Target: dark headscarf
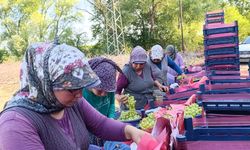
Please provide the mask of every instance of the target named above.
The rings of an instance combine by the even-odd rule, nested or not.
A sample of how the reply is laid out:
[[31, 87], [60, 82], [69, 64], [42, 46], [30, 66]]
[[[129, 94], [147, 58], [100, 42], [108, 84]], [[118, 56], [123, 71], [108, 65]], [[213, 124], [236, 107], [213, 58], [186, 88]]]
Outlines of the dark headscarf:
[[122, 71], [117, 64], [113, 61], [109, 59], [102, 57], [97, 57], [90, 60], [89, 61], [90, 66], [92, 69], [97, 75], [100, 78], [101, 82], [102, 83], [95, 88], [99, 88], [107, 92], [114, 92], [116, 89], [116, 71], [120, 71], [118, 72], [122, 73]]

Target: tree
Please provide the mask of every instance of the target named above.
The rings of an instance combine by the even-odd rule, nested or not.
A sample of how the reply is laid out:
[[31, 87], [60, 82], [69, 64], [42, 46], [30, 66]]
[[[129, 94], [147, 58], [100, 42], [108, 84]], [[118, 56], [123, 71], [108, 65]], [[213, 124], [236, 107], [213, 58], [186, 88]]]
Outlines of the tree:
[[[66, 38], [75, 34], [73, 31], [73, 24], [81, 19], [82, 15], [82, 11], [78, 11], [73, 7], [77, 4], [77, 0], [56, 0], [58, 1], [50, 0], [5, 0], [4, 3], [0, 9], [0, 14], [1, 34], [0, 32], [1, 40], [0, 45], [4, 46], [6, 50], [17, 57], [21, 57], [25, 51], [26, 48], [30, 43], [40, 41], [52, 41], [56, 35], [61, 36], [60, 41], [66, 43], [70, 42], [76, 44], [76, 42], [72, 42], [72, 39]], [[7, 45], [2, 44], [7, 42]]]
[[250, 11], [250, 1], [248, 0], [229, 0], [229, 2], [231, 5], [236, 7], [241, 15], [245, 16], [249, 15]]
[[229, 5], [225, 7], [225, 17], [226, 23], [232, 23], [232, 22], [237, 20], [238, 22], [239, 33], [239, 37], [240, 41], [246, 38], [246, 36], [249, 36], [250, 34], [249, 25], [250, 27], [250, 20], [246, 17], [248, 16], [245, 16], [241, 15], [238, 9], [234, 6], [229, 6]]
[[[142, 45], [145, 49], [149, 49], [155, 44], [160, 44], [164, 47], [170, 44], [176, 45], [180, 49], [181, 37], [180, 28], [179, 7], [178, 1], [174, 0], [122, 0], [120, 4], [121, 11], [122, 15], [123, 25], [125, 29], [125, 36], [126, 44], [131, 47], [138, 45]], [[203, 46], [203, 37], [202, 28], [204, 23], [205, 15], [206, 11], [211, 11], [217, 9], [222, 9], [221, 0], [203, 0], [195, 2], [191, 0], [184, 0], [183, 3], [183, 24], [185, 47], [189, 50], [194, 50], [200, 47], [201, 49]], [[93, 26], [93, 30], [96, 36], [102, 37], [101, 35], [104, 31], [102, 20], [105, 20], [105, 11], [99, 11], [104, 9], [100, 9], [95, 11], [93, 18], [98, 18], [99, 22]]]

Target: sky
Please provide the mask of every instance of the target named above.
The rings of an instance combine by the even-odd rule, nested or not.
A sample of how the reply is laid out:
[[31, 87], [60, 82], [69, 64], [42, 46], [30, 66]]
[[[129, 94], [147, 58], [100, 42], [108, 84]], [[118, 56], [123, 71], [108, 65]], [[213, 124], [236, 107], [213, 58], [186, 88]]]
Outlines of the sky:
[[83, 13], [84, 15], [82, 21], [79, 23], [77, 23], [73, 26], [75, 26], [75, 30], [78, 31], [83, 31], [87, 33], [87, 36], [88, 40], [91, 40], [89, 43], [89, 44], [93, 44], [91, 39], [92, 37], [91, 26], [92, 24], [90, 20], [91, 18], [91, 16], [88, 12], [93, 12], [92, 11], [92, 7], [93, 8], [91, 4], [85, 0], [80, 0], [79, 5], [78, 4], [77, 8], [83, 9], [88, 11], [87, 13], [85, 10]]

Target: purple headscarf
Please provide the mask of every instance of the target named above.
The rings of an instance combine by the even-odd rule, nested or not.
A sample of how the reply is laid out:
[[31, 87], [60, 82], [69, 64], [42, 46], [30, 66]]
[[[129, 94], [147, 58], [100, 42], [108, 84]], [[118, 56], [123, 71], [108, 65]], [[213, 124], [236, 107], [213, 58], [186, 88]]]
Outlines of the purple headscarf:
[[94, 88], [98, 88], [103, 90], [107, 92], [115, 92], [116, 90], [116, 71], [120, 71], [118, 72], [122, 73], [122, 70], [118, 67], [116, 63], [109, 59], [101, 57], [97, 57], [90, 60], [89, 61], [90, 66], [92, 69], [97, 75], [101, 81], [101, 84]]

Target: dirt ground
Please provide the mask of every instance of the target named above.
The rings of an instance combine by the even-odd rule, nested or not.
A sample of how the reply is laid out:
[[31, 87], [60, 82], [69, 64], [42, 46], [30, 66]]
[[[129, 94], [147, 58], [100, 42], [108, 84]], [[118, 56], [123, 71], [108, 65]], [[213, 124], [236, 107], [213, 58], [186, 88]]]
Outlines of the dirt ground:
[[[19, 70], [20, 62], [17, 62], [9, 61], [2, 64], [0, 64], [0, 111], [1, 111], [5, 103], [16, 91], [19, 87]], [[129, 56], [127, 55], [122, 55], [118, 56], [105, 56], [115, 61], [121, 67], [126, 63], [128, 62]], [[187, 55], [184, 54], [184, 58], [185, 62], [187, 62], [188, 65], [192, 64], [196, 64], [202, 62], [203, 60], [203, 58], [198, 58], [192, 55], [187, 56]], [[246, 64], [242, 64], [244, 65], [241, 65], [241, 71], [243, 76], [247, 76], [248, 74], [248, 70], [247, 72], [248, 67]]]
[[18, 62], [6, 62], [2, 64], [0, 64], [0, 110], [1, 110], [4, 104], [18, 88], [19, 86], [19, 80], [18, 82], [19, 76], [19, 67], [20, 63]]

